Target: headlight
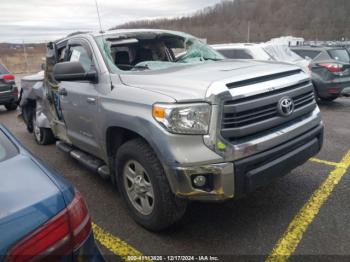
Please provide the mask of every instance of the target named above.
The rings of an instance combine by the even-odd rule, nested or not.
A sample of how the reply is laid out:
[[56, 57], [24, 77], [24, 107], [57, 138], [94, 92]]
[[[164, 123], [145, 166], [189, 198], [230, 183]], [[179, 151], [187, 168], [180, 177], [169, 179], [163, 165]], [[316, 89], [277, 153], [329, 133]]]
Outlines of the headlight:
[[200, 104], [155, 104], [153, 107], [152, 114], [156, 121], [162, 124], [169, 132], [179, 134], [200, 134], [204, 135], [208, 133], [210, 117], [211, 109], [211, 105], [204, 103]]

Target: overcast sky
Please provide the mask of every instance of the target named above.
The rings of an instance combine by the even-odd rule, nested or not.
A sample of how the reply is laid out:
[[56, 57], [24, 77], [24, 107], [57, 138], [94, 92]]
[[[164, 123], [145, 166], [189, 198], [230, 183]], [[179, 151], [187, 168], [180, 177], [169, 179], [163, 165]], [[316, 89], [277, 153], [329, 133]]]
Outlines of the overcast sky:
[[[98, 30], [98, 21], [95, 4], [94, 0], [0, 0], [0, 42], [38, 42], [52, 40], [56, 39], [78, 30]], [[116, 25], [129, 21], [152, 18], [163, 17], [172, 17], [190, 14], [205, 7], [213, 5], [221, 1], [219, 0], [98, 0], [103, 29], [107, 29]]]

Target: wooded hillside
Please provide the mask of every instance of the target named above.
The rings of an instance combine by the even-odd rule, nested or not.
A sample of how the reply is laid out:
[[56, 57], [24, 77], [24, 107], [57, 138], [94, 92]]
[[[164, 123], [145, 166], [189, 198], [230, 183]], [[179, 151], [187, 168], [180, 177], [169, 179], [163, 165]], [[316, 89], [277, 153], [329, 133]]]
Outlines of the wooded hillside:
[[232, 42], [243, 42], [247, 41], [248, 24], [250, 23], [250, 42], [266, 41], [272, 38], [284, 35], [290, 35], [303, 37], [308, 40], [339, 40], [343, 37], [350, 38], [350, 0], [237, 0], [234, 1], [224, 1], [214, 6], [202, 10], [191, 16], [171, 19], [146, 20], [132, 22], [114, 27], [117, 28], [157, 28], [177, 30], [188, 32], [201, 38], [207, 38], [209, 43]]

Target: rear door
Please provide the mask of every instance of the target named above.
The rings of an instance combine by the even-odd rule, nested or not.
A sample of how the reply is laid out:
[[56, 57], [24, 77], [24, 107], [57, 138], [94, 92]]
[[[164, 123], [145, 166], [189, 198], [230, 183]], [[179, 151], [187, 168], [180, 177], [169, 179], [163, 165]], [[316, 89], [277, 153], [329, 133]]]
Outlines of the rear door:
[[[99, 156], [101, 152], [101, 148], [98, 141], [97, 134], [98, 128], [96, 124], [98, 109], [98, 104], [99, 94], [96, 89], [98, 83], [94, 83], [87, 81], [63, 81], [59, 83], [58, 92], [60, 96], [60, 104], [64, 120], [66, 125], [68, 137], [73, 144], [81, 149]], [[90, 45], [88, 41], [80, 38], [78, 39], [72, 39], [68, 41], [67, 52], [65, 60], [70, 62], [76, 61], [80, 62], [87, 73], [92, 70], [98, 71], [96, 69], [97, 63], [95, 59]]]

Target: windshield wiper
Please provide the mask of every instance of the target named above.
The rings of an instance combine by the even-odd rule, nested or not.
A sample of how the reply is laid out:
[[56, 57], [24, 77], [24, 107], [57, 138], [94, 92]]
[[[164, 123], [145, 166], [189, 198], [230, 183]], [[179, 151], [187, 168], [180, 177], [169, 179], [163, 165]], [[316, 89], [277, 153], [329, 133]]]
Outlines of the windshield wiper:
[[207, 61], [209, 60], [212, 61], [220, 61], [224, 59], [218, 58], [202, 58]]
[[119, 69], [120, 68], [126, 67], [136, 71], [137, 70], [145, 70], [150, 69], [148, 65], [138, 65], [122, 64], [118, 64], [116, 65]]
[[150, 69], [148, 65], [134, 65], [136, 66], [132, 66], [132, 70], [149, 70]]

